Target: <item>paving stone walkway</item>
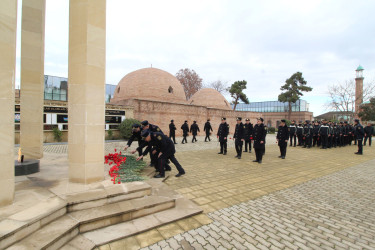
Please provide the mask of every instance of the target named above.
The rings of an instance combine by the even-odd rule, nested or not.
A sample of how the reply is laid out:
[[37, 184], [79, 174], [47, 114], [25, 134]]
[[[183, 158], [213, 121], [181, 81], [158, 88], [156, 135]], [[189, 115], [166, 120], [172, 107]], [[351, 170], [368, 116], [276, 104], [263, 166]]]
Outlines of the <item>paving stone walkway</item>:
[[375, 159], [354, 167], [326, 176], [249, 201], [213, 212], [207, 215], [214, 221], [209, 224], [177, 235], [166, 240], [161, 241], [144, 249], [375, 249]]

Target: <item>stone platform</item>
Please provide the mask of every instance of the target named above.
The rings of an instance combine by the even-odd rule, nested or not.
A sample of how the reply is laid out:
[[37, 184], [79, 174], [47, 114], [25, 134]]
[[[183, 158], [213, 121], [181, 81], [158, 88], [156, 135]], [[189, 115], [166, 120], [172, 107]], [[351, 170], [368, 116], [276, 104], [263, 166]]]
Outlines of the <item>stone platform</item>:
[[39, 160], [26, 160], [23, 162], [18, 162], [16, 159], [15, 164], [15, 176], [28, 175], [33, 174], [39, 172]]

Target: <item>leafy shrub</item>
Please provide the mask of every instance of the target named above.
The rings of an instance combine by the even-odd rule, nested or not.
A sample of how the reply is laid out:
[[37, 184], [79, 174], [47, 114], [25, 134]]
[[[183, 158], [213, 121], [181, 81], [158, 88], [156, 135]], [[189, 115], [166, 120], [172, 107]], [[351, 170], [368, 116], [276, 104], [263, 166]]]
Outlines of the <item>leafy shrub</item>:
[[62, 138], [62, 132], [58, 127], [54, 127], [53, 129], [53, 133], [55, 141], [60, 142], [61, 142]]
[[139, 121], [135, 119], [130, 118], [126, 119], [121, 123], [119, 127], [120, 133], [123, 138], [128, 139], [131, 137], [132, 133], [132, 125], [136, 123], [136, 124], [140, 124], [140, 121]]
[[107, 131], [108, 135], [108, 139], [111, 140], [113, 139], [113, 130], [110, 129]]
[[268, 133], [270, 134], [274, 134], [276, 131], [275, 127], [268, 127]]

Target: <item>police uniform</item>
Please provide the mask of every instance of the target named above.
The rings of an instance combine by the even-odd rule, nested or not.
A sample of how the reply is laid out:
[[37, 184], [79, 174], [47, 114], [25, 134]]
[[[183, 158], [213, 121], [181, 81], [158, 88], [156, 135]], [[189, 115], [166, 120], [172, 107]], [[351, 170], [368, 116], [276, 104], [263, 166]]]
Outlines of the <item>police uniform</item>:
[[208, 119], [204, 126], [204, 130], [206, 135], [205, 140], [206, 143], [208, 138], [209, 141], [211, 141], [210, 136], [210, 132], [213, 131], [212, 127], [210, 123], [210, 120]]
[[[145, 120], [141, 122], [141, 125], [142, 131], [147, 130], [151, 131], [152, 132], [158, 132], [164, 134], [160, 128], [157, 125], [151, 124], [146, 120]], [[155, 166], [157, 169], [157, 158], [152, 153], [153, 150], [149, 150], [151, 162], [150, 166]], [[144, 148], [144, 145], [143, 146]]]
[[186, 120], [183, 125], [182, 124], [181, 128], [183, 131], [183, 137], [182, 144], [187, 143], [187, 141], [186, 137], [188, 136], [189, 128]]
[[312, 146], [315, 147], [315, 146], [319, 147], [321, 141], [320, 138], [319, 131], [321, 124], [320, 126], [318, 122], [315, 122], [313, 126], [312, 132], [313, 134], [313, 141]]
[[355, 134], [358, 146], [358, 152], [354, 153], [360, 155], [364, 154], [363, 153], [363, 150], [362, 143], [364, 135], [365, 134], [363, 126], [360, 123], [358, 119], [356, 119], [355, 122], [356, 123], [354, 129], [354, 134]]
[[219, 140], [220, 144], [220, 152], [217, 154], [222, 154], [226, 155], [227, 153], [227, 137], [229, 133], [229, 125], [225, 122], [226, 120], [227, 119], [223, 117], [221, 120], [224, 121], [220, 124], [218, 129], [217, 136]]
[[250, 154], [252, 150], [252, 145], [251, 140], [253, 132], [253, 124], [249, 123], [246, 122], [251, 120], [247, 118], [246, 121], [245, 125], [244, 123], [245, 129], [245, 136], [244, 140], [245, 144], [245, 150], [242, 152], [247, 152], [247, 149], [249, 145], [249, 150]]
[[370, 124], [368, 124], [364, 129], [365, 135], [364, 142], [364, 146], [366, 146], [367, 139], [368, 141], [369, 139], [369, 146], [371, 146], [372, 134], [373, 136], [374, 131], [374, 127]]
[[174, 120], [171, 120], [171, 123], [169, 125], [169, 138], [173, 139], [174, 144], [177, 144], [175, 138], [175, 133], [176, 127], [174, 123]]
[[148, 130], [144, 130], [143, 132], [142, 130], [142, 137], [145, 138], [149, 136], [152, 138], [149, 142], [150, 146], [151, 146], [161, 153], [160, 157], [158, 152], [158, 160], [159, 174], [153, 177], [157, 178], [161, 178], [165, 177], [165, 165], [167, 164], [167, 160], [170, 160], [176, 167], [179, 173], [175, 176], [178, 177], [186, 173], [185, 172], [184, 170], [177, 160], [174, 155], [176, 151], [175, 152], [175, 148], [174, 144], [170, 138], [159, 132], [152, 132]]
[[320, 137], [322, 147], [320, 148], [323, 149], [327, 149], [328, 145], [328, 137], [330, 133], [330, 128], [325, 120], [324, 120], [322, 125], [320, 127], [318, 132]]
[[278, 132], [276, 137], [278, 142], [278, 145], [280, 149], [280, 158], [285, 159], [287, 146], [288, 145], [289, 133], [288, 128], [285, 123], [287, 122], [285, 120], [281, 120], [282, 124], [283, 122], [284, 124], [282, 127], [281, 124], [278, 128]]
[[197, 136], [197, 132], [200, 132], [199, 126], [197, 125], [196, 121], [194, 121], [190, 128], [190, 131], [192, 134], [193, 135], [192, 142], [193, 143], [197, 141], [196, 136]]
[[298, 146], [303, 146], [304, 142], [303, 137], [303, 129], [304, 129], [302, 125], [302, 122], [300, 121], [297, 127], [296, 136], [297, 134], [298, 142]]
[[[142, 155], [142, 150], [141, 143], [142, 145], [141, 134], [141, 129], [140, 131], [141, 126], [138, 124], [133, 124], [132, 127], [132, 134], [127, 143], [127, 146], [130, 147], [132, 143], [135, 139], [138, 141], [138, 147], [137, 149], [139, 156]], [[137, 131], [138, 129], [139, 127], [139, 131]]]
[[304, 134], [305, 141], [304, 148], [311, 148], [312, 140], [312, 126], [310, 125], [310, 121], [306, 120], [303, 132]]
[[238, 117], [237, 119], [237, 123], [238, 121], [240, 122], [236, 124], [235, 131], [233, 138], [235, 139], [235, 147], [237, 154], [235, 157], [236, 157], [239, 159], [241, 159], [242, 152], [242, 148], [245, 135], [245, 128], [246, 128], [242, 122], [241, 123], [242, 118], [240, 117]]
[[254, 125], [253, 137], [254, 143], [254, 148], [256, 156], [256, 160], [252, 161], [255, 162], [262, 163], [262, 159], [265, 148], [266, 129], [263, 123], [263, 119], [264, 118], [259, 118], [258, 121], [259, 119], [262, 123]]

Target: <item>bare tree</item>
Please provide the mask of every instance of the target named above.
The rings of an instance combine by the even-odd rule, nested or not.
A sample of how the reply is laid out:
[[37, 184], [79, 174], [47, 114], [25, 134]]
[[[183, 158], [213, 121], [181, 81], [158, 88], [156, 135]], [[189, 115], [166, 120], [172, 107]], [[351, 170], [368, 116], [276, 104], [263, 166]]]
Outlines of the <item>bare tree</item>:
[[225, 94], [228, 93], [228, 87], [227, 82], [224, 82], [220, 80], [218, 80], [213, 82], [212, 82], [205, 86], [205, 87], [214, 89], [221, 93], [221, 94]]
[[183, 86], [186, 97], [188, 101], [194, 93], [195, 93], [202, 88], [202, 80], [196, 72], [187, 68], [183, 69], [181, 69], [176, 73], [176, 77], [180, 82]]
[[[349, 121], [352, 121], [357, 114], [355, 108], [355, 104], [358, 99], [356, 99], [355, 92], [356, 86], [355, 81], [351, 79], [346, 81], [342, 83], [334, 84], [328, 87], [328, 92], [330, 99], [326, 105], [327, 109], [341, 112], [348, 117]], [[375, 95], [375, 85], [374, 81], [366, 83], [363, 89], [363, 101], [367, 101]]]

